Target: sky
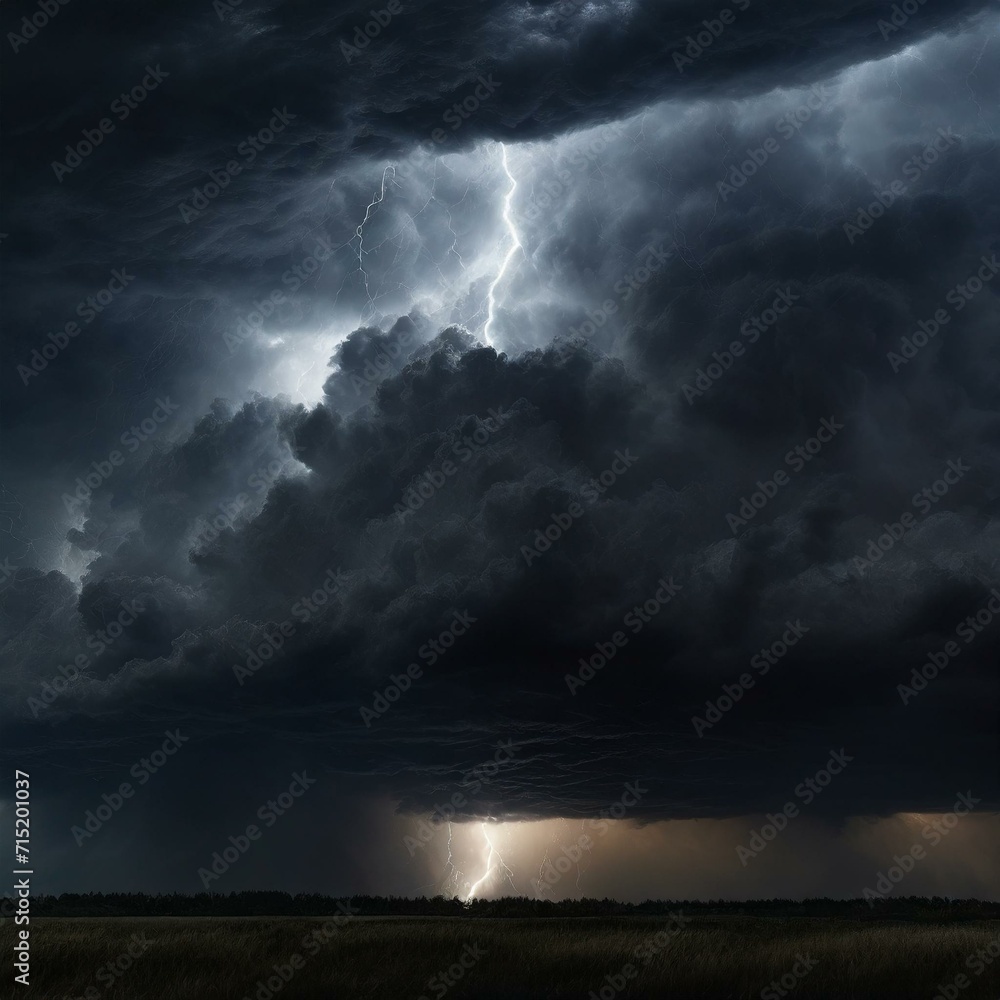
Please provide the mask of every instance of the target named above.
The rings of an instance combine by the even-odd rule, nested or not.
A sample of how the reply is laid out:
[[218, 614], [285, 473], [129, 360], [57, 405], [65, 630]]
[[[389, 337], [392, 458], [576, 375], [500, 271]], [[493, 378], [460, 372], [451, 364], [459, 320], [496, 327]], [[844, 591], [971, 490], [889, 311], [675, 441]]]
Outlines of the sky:
[[[159, 10], [108, 1], [99, 19], [70, 0], [53, 12], [5, 9], [1, 254], [5, 320], [2, 359], [3, 476], [0, 485], [0, 757], [30, 774], [38, 891], [224, 891], [256, 887], [336, 893], [729, 898], [929, 894], [998, 899], [997, 659], [1000, 648], [1000, 261], [998, 10], [980, 0], [770, 2], [404, 2], [335, 5], [183, 0]], [[9, 839], [15, 793], [5, 783], [0, 806]]]

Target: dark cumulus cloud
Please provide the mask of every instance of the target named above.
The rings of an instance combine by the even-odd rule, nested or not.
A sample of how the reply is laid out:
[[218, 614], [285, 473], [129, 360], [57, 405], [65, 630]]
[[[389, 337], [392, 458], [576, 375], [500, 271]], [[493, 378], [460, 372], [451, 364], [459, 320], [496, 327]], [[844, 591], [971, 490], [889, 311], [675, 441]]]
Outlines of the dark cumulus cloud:
[[[4, 277], [8, 314], [3, 367], [9, 474], [3, 497], [9, 557], [1, 596], [5, 756], [47, 771], [50, 827], [66, 829], [171, 729], [191, 740], [115, 827], [123, 835], [168, 845], [187, 821], [200, 830], [155, 871], [185, 875], [295, 770], [312, 767], [326, 790], [302, 807], [349, 854], [343, 814], [364, 818], [380, 796], [404, 813], [428, 813], [503, 739], [519, 749], [498, 778], [470, 796], [463, 815], [529, 819], [588, 816], [620, 799], [625, 781], [650, 788], [629, 816], [642, 822], [738, 817], [772, 810], [841, 747], [854, 760], [812, 806], [815, 820], [945, 811], [967, 789], [996, 809], [997, 575], [997, 197], [995, 17], [983, 3], [923, 4], [897, 26], [883, 3], [730, 4], [731, 22], [712, 31], [721, 3], [406, 4], [360, 49], [371, 6], [183, 3], [157, 12], [109, 2], [104, 23], [69, 4], [6, 59]], [[518, 187], [511, 206], [523, 246], [503, 287], [494, 343], [483, 334], [506, 183], [494, 142], [504, 142]], [[192, 199], [265, 126], [272, 136], [201, 210]], [[115, 128], [61, 178], [51, 166], [107, 115]], [[74, 318], [82, 329], [39, 371], [23, 374], [33, 352]], [[911, 674], [953, 642], [958, 651], [917, 691]], [[144, 79], [149, 93], [120, 119], [111, 102]], [[77, 850], [66, 833], [52, 846], [68, 871]], [[95, 870], [113, 869], [112, 848], [93, 842]], [[105, 289], [91, 322], [76, 306]], [[476, 111], [446, 114], [479, 88]]]

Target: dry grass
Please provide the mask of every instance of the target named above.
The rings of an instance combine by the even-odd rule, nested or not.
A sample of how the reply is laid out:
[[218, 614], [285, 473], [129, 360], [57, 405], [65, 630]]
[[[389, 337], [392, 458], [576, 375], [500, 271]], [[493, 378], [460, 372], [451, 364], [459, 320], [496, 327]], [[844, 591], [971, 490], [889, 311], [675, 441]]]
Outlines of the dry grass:
[[[352, 918], [325, 943], [306, 947], [304, 940], [325, 921], [305, 918], [55, 918], [32, 920], [32, 986], [6, 993], [11, 974], [8, 956], [3, 995], [50, 1000], [262, 1000], [325, 1000], [332, 997], [436, 1000], [446, 994], [428, 982], [459, 959], [466, 944], [476, 943], [487, 951], [447, 993], [449, 1000], [536, 1000], [687, 997], [754, 998], [794, 967], [797, 954], [814, 958], [818, 964], [788, 993], [792, 997], [869, 998], [900, 997], [933, 999], [939, 987], [965, 971], [972, 985], [959, 991], [962, 1000], [997, 997], [1000, 990], [1000, 958], [977, 977], [965, 965], [967, 957], [1000, 937], [1000, 921], [953, 924], [859, 924], [835, 920], [697, 917], [653, 957], [636, 957], [669, 923], [661, 918], [536, 919]], [[152, 943], [118, 978], [99, 971], [122, 954], [135, 933]], [[259, 993], [258, 981], [275, 975], [273, 965], [288, 966], [297, 952], [305, 963], [279, 991]], [[630, 962], [638, 972], [619, 994], [607, 983]], [[4, 954], [11, 956], [14, 924], [7, 920], [0, 931]]]

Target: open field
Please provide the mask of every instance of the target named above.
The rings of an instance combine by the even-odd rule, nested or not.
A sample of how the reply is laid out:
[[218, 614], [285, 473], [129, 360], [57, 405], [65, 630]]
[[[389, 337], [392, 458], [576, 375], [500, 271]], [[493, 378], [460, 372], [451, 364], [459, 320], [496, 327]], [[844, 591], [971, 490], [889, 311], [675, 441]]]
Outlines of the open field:
[[969, 984], [948, 995], [973, 1000], [1000, 996], [1000, 955], [1000, 920], [953, 923], [868, 923], [804, 918], [696, 917], [685, 919], [666, 918], [493, 919], [340, 917], [340, 926], [320, 918], [43, 918], [31, 922], [31, 986], [10, 986], [15, 925], [8, 919], [0, 929], [5, 964], [2, 995], [57, 1000], [236, 1000], [367, 998], [535, 1000], [689, 997], [735, 998], [820, 997], [836, 998], [933, 997], [964, 973]]

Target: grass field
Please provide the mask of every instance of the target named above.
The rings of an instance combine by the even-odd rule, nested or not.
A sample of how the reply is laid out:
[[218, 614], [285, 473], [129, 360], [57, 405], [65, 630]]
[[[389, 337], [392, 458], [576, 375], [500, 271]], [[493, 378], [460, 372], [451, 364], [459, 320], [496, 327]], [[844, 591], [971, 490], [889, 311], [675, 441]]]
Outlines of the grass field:
[[[15, 925], [8, 919], [0, 929], [6, 968], [0, 995], [49, 1000], [264, 1000], [326, 1000], [330, 998], [523, 1000], [695, 997], [730, 998], [826, 997], [833, 998], [935, 998], [942, 986], [955, 988], [944, 996], [973, 1000], [1000, 997], [1000, 958], [991, 961], [990, 948], [1000, 954], [1000, 921], [952, 924], [896, 923], [860, 924], [841, 920], [696, 917], [681, 925], [667, 918], [497, 919], [343, 917], [341, 927], [320, 918], [163, 918], [33, 918], [31, 926], [31, 986], [10, 985]], [[969, 985], [954, 985], [963, 973]]]

